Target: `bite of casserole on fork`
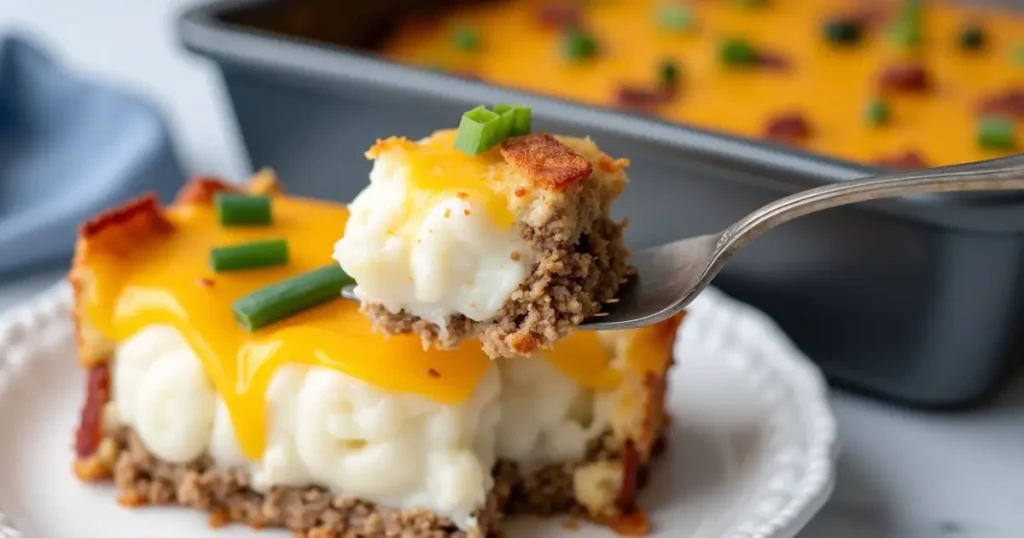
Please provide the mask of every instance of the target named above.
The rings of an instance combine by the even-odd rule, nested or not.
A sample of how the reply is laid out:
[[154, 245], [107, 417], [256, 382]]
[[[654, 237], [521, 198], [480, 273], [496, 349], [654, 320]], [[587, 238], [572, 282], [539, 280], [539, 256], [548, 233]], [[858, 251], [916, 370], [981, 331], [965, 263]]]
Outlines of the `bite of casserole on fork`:
[[421, 140], [394, 137], [378, 141], [366, 154], [374, 162], [368, 186], [354, 199], [345, 233], [335, 246], [335, 260], [358, 282], [355, 293], [377, 328], [389, 334], [417, 333], [427, 345], [448, 348], [468, 337], [480, 338], [489, 356], [527, 356], [565, 337], [582, 319], [599, 313], [602, 303], [612, 300], [631, 272], [622, 236], [626, 222], [611, 218], [611, 205], [627, 185], [627, 159], [615, 159], [602, 152], [592, 140], [524, 130], [480, 146], [466, 148], [466, 116], [459, 130], [440, 130]]

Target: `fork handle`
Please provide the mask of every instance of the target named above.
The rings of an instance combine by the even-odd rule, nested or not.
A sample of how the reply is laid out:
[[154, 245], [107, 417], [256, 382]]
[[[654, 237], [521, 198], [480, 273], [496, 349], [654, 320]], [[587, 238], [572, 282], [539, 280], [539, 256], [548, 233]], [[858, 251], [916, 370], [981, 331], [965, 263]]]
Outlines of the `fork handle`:
[[799, 217], [824, 210], [850, 204], [878, 199], [919, 194], [950, 192], [996, 190], [1024, 190], [1024, 153], [1013, 156], [952, 166], [885, 174], [862, 179], [846, 181], [805, 190], [772, 202], [754, 211], [723, 231], [716, 250], [716, 256], [722, 263], [734, 252], [765, 232], [779, 225]]

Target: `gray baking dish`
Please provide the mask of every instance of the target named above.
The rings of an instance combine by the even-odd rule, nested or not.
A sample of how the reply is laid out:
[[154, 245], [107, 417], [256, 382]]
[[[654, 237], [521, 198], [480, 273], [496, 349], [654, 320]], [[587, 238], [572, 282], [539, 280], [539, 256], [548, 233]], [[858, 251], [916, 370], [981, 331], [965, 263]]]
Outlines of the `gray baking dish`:
[[[609, 154], [630, 157], [632, 183], [617, 205], [617, 214], [631, 218], [627, 239], [634, 248], [721, 229], [747, 212], [782, 195], [824, 183], [855, 178], [877, 171], [850, 163], [631, 114], [508, 89], [381, 60], [369, 49], [401, 12], [437, 8], [439, 1], [222, 0], [184, 12], [179, 29], [185, 47], [219, 65], [253, 166], [274, 166], [291, 192], [344, 201], [352, 198], [366, 183], [370, 165], [362, 154], [376, 138], [392, 135], [423, 136], [440, 127], [453, 125], [463, 111], [480, 103], [521, 102], [534, 108], [535, 129], [593, 137]], [[739, 256], [715, 283], [727, 292], [768, 312], [821, 367], [832, 382], [910, 406], [939, 409], [966, 408], [987, 400], [1010, 374], [1023, 343], [1024, 193], [968, 195], [935, 195], [876, 202], [811, 216], [773, 231]], [[303, 27], [302, 35], [292, 35], [282, 26]]]

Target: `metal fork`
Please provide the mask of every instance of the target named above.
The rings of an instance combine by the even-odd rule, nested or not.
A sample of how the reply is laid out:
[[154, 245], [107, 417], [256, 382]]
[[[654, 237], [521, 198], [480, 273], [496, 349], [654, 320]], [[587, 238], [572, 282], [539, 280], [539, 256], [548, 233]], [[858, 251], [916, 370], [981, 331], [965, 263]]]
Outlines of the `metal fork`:
[[683, 310], [698, 294], [704, 290], [735, 254], [757, 237], [777, 226], [799, 217], [831, 208], [871, 200], [909, 195], [945, 192], [1024, 189], [1024, 153], [1009, 157], [960, 165], [882, 175], [832, 184], [803, 191], [772, 202], [749, 214], [720, 233], [694, 237], [646, 249], [633, 254], [630, 262], [637, 268], [637, 275], [625, 286], [617, 300], [606, 305], [600, 314], [585, 320], [579, 328], [593, 330], [612, 330], [636, 328], [664, 320]]

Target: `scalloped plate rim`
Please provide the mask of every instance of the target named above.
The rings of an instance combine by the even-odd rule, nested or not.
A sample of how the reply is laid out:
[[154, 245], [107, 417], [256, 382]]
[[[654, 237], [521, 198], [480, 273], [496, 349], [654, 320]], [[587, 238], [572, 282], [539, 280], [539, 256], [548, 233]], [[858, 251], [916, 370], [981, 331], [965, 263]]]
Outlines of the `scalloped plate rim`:
[[[756, 346], [769, 350], [762, 359], [795, 395], [802, 425], [802, 433], [808, 438], [803, 479], [791, 487], [790, 500], [771, 514], [746, 515], [747, 519], [731, 523], [729, 530], [724, 536], [730, 538], [793, 538], [825, 504], [835, 487], [835, 462], [840, 448], [835, 419], [828, 401], [828, 389], [823, 376], [814, 364], [798, 350], [767, 315], [726, 295], [714, 288], [708, 288], [691, 307], [694, 313], [683, 326], [683, 332], [702, 329], [701, 323], [718, 323], [746, 335], [728, 334], [741, 340], [762, 337]], [[70, 285], [61, 281], [35, 298], [11, 309], [0, 317], [0, 398], [4, 397], [4, 375], [15, 375], [32, 355], [19, 348], [36, 346], [36, 354], [44, 353], [48, 346], [42, 344], [40, 335], [47, 330], [62, 332], [60, 343], [67, 344], [71, 325], [68, 313], [71, 303]], [[50, 538], [33, 536], [20, 533], [7, 518], [0, 507], [0, 538]], [[584, 537], [577, 532], [560, 534]], [[7, 488], [0, 482], [0, 493]], [[666, 535], [656, 531], [653, 536]], [[671, 529], [661, 529], [672, 535]]]

